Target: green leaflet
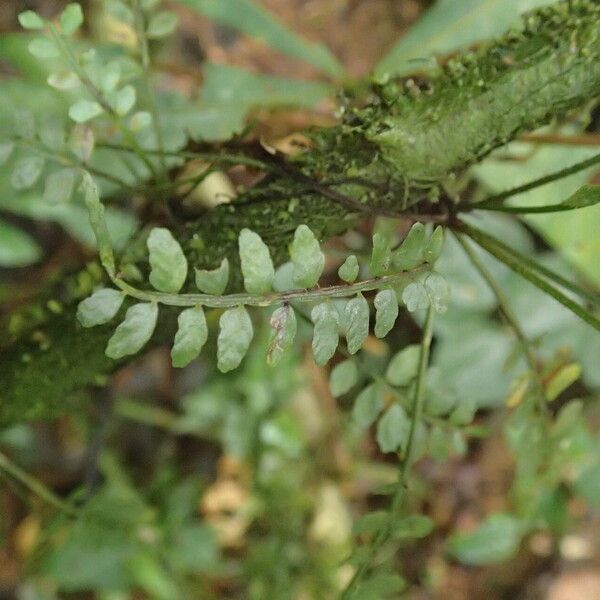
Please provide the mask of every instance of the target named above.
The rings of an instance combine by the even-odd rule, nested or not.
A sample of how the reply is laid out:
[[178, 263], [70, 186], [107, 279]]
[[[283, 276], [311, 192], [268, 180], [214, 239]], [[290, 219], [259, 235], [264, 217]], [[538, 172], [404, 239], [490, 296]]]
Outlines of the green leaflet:
[[218, 268], [213, 270], [205, 270], [195, 269], [195, 279], [196, 287], [203, 293], [214, 295], [222, 295], [228, 284], [230, 268], [228, 259], [224, 258]]
[[421, 349], [421, 345], [416, 344], [408, 346], [395, 354], [388, 365], [386, 372], [386, 379], [391, 385], [398, 386], [406, 386], [416, 377], [417, 373]]
[[350, 354], [355, 354], [361, 348], [369, 333], [369, 306], [367, 301], [360, 292], [356, 297], [348, 301], [344, 308], [343, 321], [347, 342], [347, 347]]
[[437, 226], [427, 243], [425, 247], [423, 255], [424, 261], [433, 266], [441, 254], [444, 243], [444, 230], [442, 226]]
[[358, 369], [355, 361], [351, 359], [348, 359], [338, 364], [332, 369], [329, 380], [330, 391], [333, 397], [339, 397], [350, 391], [358, 381]]
[[17, 161], [11, 174], [10, 183], [15, 190], [19, 191], [31, 188], [37, 182], [40, 177], [46, 161], [43, 158], [35, 156], [30, 156]]
[[10, 225], [0, 221], [0, 266], [9, 268], [14, 267], [22, 267], [33, 263], [39, 260], [41, 256], [41, 250], [36, 241], [23, 231]]
[[443, 314], [447, 309], [450, 296], [450, 287], [445, 278], [437, 273], [431, 273], [426, 278], [424, 282], [424, 287], [428, 296], [430, 305], [432, 306], [437, 313]]
[[393, 253], [392, 262], [395, 270], [399, 271], [413, 269], [424, 262], [425, 242], [425, 226], [421, 223], [415, 223], [411, 228], [409, 232], [399, 248]]
[[435, 524], [431, 518], [425, 515], [417, 514], [413, 514], [402, 518], [395, 523], [394, 525], [392, 534], [394, 538], [401, 539], [419, 539], [427, 536], [433, 531]]
[[100, 200], [98, 188], [91, 175], [86, 171], [83, 176], [82, 186], [84, 193], [84, 200], [88, 210], [90, 223], [96, 239], [100, 258], [102, 264], [111, 278], [115, 276], [115, 262], [105, 217], [105, 210]]
[[31, 41], [28, 46], [28, 49], [31, 54], [37, 58], [42, 59], [52, 59], [57, 58], [61, 55], [56, 45], [51, 40], [44, 38], [36, 38]]
[[127, 85], [117, 92], [111, 95], [111, 103], [116, 113], [120, 116], [126, 116], [131, 110], [135, 106], [137, 95], [135, 88], [131, 85]]
[[449, 552], [461, 562], [465, 564], [478, 566], [500, 562], [509, 558], [517, 551], [524, 533], [523, 524], [513, 515], [498, 513], [491, 515], [484, 520], [475, 531], [465, 534], [460, 534], [452, 536], [449, 541]]
[[391, 265], [391, 252], [390, 241], [388, 237], [381, 233], [375, 233], [373, 236], [373, 247], [370, 265], [370, 271], [374, 276], [378, 277], [386, 275]]
[[227, 310], [222, 314], [219, 321], [220, 329], [217, 342], [217, 365], [219, 370], [224, 373], [235, 369], [241, 362], [248, 350], [251, 341], [253, 337], [253, 328], [251, 320], [246, 309], [242, 306], [238, 306]]
[[245, 227], [240, 233], [238, 239], [239, 251], [241, 262], [241, 268], [244, 280], [244, 286], [247, 291], [252, 294], [263, 294], [271, 291], [274, 277], [274, 266], [268, 248], [259, 235]]
[[600, 185], [584, 185], [562, 203], [561, 206], [567, 207], [575, 209], [588, 207], [600, 203]]
[[150, 21], [146, 33], [149, 38], [154, 39], [158, 39], [170, 35], [176, 28], [178, 24], [178, 16], [174, 12], [168, 11], [162, 11], [152, 16]]
[[298, 58], [311, 64], [331, 75], [338, 77], [343, 73], [343, 69], [337, 60], [325, 46], [309, 42], [301, 38], [281, 24], [274, 16], [250, 0], [227, 0], [227, 2], [218, 2], [214, 0], [180, 0], [181, 3], [206, 15], [217, 22], [237, 29], [260, 40], [287, 55]]
[[385, 401], [381, 384], [378, 382], [373, 382], [362, 390], [356, 398], [354, 404], [352, 412], [352, 417], [354, 421], [360, 428], [365, 429], [372, 425], [384, 407]]
[[162, 228], [153, 228], [146, 243], [149, 251], [149, 260], [151, 267], [150, 282], [154, 288], [162, 292], [173, 293], [179, 292], [186, 280], [188, 267], [186, 258], [179, 244], [168, 229]]
[[319, 243], [313, 233], [306, 225], [302, 224], [296, 229], [290, 250], [290, 254], [294, 269], [293, 276], [294, 284], [302, 288], [312, 288], [317, 284], [323, 270], [325, 263], [325, 258], [323, 253], [321, 252]]
[[271, 316], [270, 320], [270, 324], [272, 328], [267, 354], [267, 364], [276, 365], [281, 359], [285, 351], [291, 347], [297, 331], [297, 322], [294, 310], [291, 306], [287, 304], [276, 309]]
[[378, 292], [374, 300], [374, 304], [376, 311], [376, 316], [374, 332], [377, 338], [384, 338], [393, 327], [397, 318], [399, 310], [396, 294], [392, 289], [386, 289]]
[[158, 305], [155, 303], [139, 303], [132, 306], [127, 310], [124, 321], [119, 325], [108, 343], [106, 350], [106, 355], [111, 358], [115, 359], [119, 359], [125, 356], [137, 353], [150, 339], [154, 331], [156, 325], [158, 313]]
[[8, 160], [11, 156], [14, 150], [15, 146], [14, 142], [0, 142], [0, 166], [4, 165]]
[[82, 326], [87, 328], [106, 323], [113, 319], [119, 310], [124, 300], [125, 296], [123, 292], [113, 289], [105, 288], [96, 291], [89, 297], [85, 299], [78, 305], [77, 316], [78, 321]]
[[201, 305], [183, 311], [179, 314], [178, 321], [178, 328], [171, 353], [172, 363], [174, 367], [181, 368], [186, 366], [197, 357], [207, 340], [208, 334], [206, 319]]
[[35, 12], [31, 10], [28, 10], [23, 12], [18, 15], [18, 20], [20, 24], [24, 29], [31, 30], [36, 30], [43, 29], [45, 25], [44, 20]]
[[406, 306], [408, 311], [411, 312], [428, 308], [430, 303], [429, 295], [424, 285], [420, 282], [414, 282], [406, 286], [402, 292], [402, 299]]
[[103, 110], [102, 106], [98, 102], [86, 100], [81, 100], [70, 106], [68, 113], [70, 118], [77, 123], [84, 123], [102, 114]]
[[338, 270], [338, 274], [341, 279], [348, 283], [353, 283], [357, 279], [359, 272], [359, 266], [358, 261], [355, 255], [349, 255], [343, 263]]
[[56, 204], [64, 202], [68, 202], [71, 198], [74, 190], [78, 174], [74, 169], [69, 168], [65, 168], [53, 172], [46, 178], [43, 199], [52, 204]]
[[337, 312], [333, 306], [328, 302], [324, 302], [314, 307], [311, 312], [311, 318], [314, 324], [312, 347], [315, 362], [320, 366], [324, 366], [335, 353], [339, 340], [339, 317]]
[[83, 23], [84, 19], [83, 11], [79, 3], [70, 3], [64, 10], [60, 16], [60, 24], [63, 34], [68, 36], [74, 34]]
[[377, 442], [381, 451], [385, 453], [393, 452], [405, 445], [407, 439], [410, 426], [410, 422], [403, 408], [398, 404], [393, 404], [379, 420], [377, 428]]

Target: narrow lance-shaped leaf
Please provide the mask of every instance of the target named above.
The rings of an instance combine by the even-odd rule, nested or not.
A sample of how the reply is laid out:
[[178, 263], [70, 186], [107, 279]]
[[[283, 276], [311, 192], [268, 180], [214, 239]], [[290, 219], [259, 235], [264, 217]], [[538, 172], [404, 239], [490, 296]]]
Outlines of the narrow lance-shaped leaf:
[[287, 304], [276, 309], [273, 313], [270, 319], [270, 324], [272, 328], [267, 354], [267, 360], [268, 364], [275, 365], [280, 361], [284, 353], [292, 344], [297, 331], [297, 322], [294, 310], [291, 306]]
[[348, 350], [350, 354], [355, 354], [361, 348], [369, 333], [369, 306], [367, 301], [360, 292], [356, 297], [347, 302], [344, 309], [344, 327], [346, 335]]
[[316, 285], [323, 271], [325, 263], [325, 258], [322, 252], [318, 241], [311, 230], [305, 225], [300, 225], [296, 230], [292, 244], [290, 249], [290, 253], [294, 270], [293, 274], [294, 284], [303, 288], [310, 288]]
[[370, 270], [373, 275], [377, 277], [383, 276], [387, 274], [390, 268], [391, 262], [391, 250], [389, 237], [379, 232], [373, 235], [373, 247], [370, 265]]
[[110, 276], [114, 278], [115, 272], [115, 262], [108, 230], [106, 223], [104, 207], [100, 200], [98, 188], [92, 177], [89, 173], [85, 172], [83, 177], [82, 186], [84, 193], [84, 200], [88, 210], [90, 223], [95, 236], [98, 247], [100, 259], [102, 264]]
[[348, 283], [353, 283], [357, 279], [359, 272], [359, 266], [358, 261], [355, 255], [349, 255], [343, 263], [338, 270], [338, 274], [341, 279]]
[[247, 352], [253, 336], [253, 328], [251, 320], [246, 310], [242, 305], [234, 308], [229, 309], [222, 314], [219, 322], [220, 328], [217, 343], [217, 365], [219, 370], [224, 373], [237, 368]]
[[238, 240], [241, 268], [244, 280], [244, 286], [247, 291], [252, 294], [262, 294], [271, 291], [274, 277], [274, 268], [268, 248], [259, 235], [245, 227], [240, 233]]
[[339, 317], [337, 312], [333, 306], [328, 302], [324, 302], [314, 307], [311, 312], [311, 318], [314, 324], [312, 347], [314, 357], [317, 364], [321, 366], [325, 365], [330, 358], [335, 354], [339, 340]]
[[392, 289], [386, 289], [378, 292], [374, 300], [374, 304], [376, 311], [376, 318], [374, 332], [377, 338], [384, 338], [393, 327], [397, 318], [399, 310], [396, 294]]
[[124, 321], [118, 326], [115, 332], [109, 341], [106, 350], [106, 355], [111, 358], [115, 359], [119, 359], [125, 356], [137, 353], [150, 339], [156, 326], [158, 311], [158, 305], [155, 303], [139, 303], [132, 306], [127, 310]]
[[205, 315], [201, 306], [196, 306], [182, 311], [178, 318], [178, 328], [171, 353], [172, 363], [174, 367], [179, 368], [185, 367], [198, 356], [208, 337], [208, 333]]
[[170, 293], [177, 293], [185, 282], [188, 267], [186, 258], [179, 244], [174, 238], [169, 230], [164, 228], [153, 228], [149, 236], [147, 242], [149, 253], [149, 260], [151, 267], [150, 282], [154, 288], [160, 291]]
[[421, 223], [415, 223], [398, 249], [393, 253], [392, 260], [395, 270], [406, 270], [414, 268], [424, 262], [424, 255], [426, 243], [425, 237], [425, 226]]
[[336, 398], [345, 394], [351, 390], [358, 380], [358, 370], [355, 361], [351, 359], [347, 359], [334, 367], [331, 372], [329, 382], [330, 392]]
[[113, 319], [119, 310], [125, 298], [125, 294], [120, 291], [108, 288], [104, 288], [96, 291], [89, 297], [85, 299], [78, 305], [77, 318], [81, 325], [87, 328], [106, 323]]
[[196, 287], [203, 293], [214, 295], [222, 295], [228, 284], [230, 268], [228, 259], [224, 258], [218, 268], [213, 270], [205, 270], [195, 269], [195, 279]]

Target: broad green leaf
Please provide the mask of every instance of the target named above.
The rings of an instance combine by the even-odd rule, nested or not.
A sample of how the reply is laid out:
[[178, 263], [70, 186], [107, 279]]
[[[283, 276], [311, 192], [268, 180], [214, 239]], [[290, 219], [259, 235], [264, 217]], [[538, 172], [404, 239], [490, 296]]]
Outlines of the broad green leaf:
[[568, 199], [561, 203], [561, 206], [563, 206], [575, 209], [588, 207], [600, 203], [600, 185], [585, 185], [580, 188], [572, 195]]
[[115, 275], [115, 264], [110, 235], [108, 231], [105, 214], [105, 209], [100, 200], [98, 187], [89, 173], [85, 172], [83, 177], [82, 186], [84, 193], [84, 199], [89, 215], [89, 219], [97, 244], [101, 263], [111, 277]]
[[208, 333], [205, 315], [201, 306], [186, 309], [181, 312], [178, 317], [178, 329], [171, 352], [172, 363], [174, 367], [181, 368], [186, 366], [199, 355], [202, 348], [207, 341]]
[[119, 325], [109, 341], [106, 350], [106, 355], [111, 358], [116, 359], [137, 353], [150, 339], [155, 329], [158, 315], [158, 305], [155, 303], [139, 303], [132, 306], [127, 310], [124, 321]]
[[168, 229], [162, 228], [153, 228], [148, 238], [147, 244], [151, 269], [149, 280], [153, 287], [161, 292], [176, 293], [181, 289], [186, 279], [188, 267], [186, 258], [179, 244]]
[[77, 313], [77, 319], [82, 326], [87, 328], [107, 323], [115, 317], [121, 306], [125, 298], [125, 294], [118, 290], [108, 288], [104, 288], [96, 291], [89, 297], [79, 303]]
[[253, 328], [251, 320], [246, 309], [242, 306], [238, 306], [227, 310], [221, 315], [219, 323], [220, 327], [217, 343], [217, 365], [219, 370], [224, 373], [237, 368], [246, 354], [253, 336]]
[[93, 101], [81, 100], [73, 104], [69, 109], [69, 117], [77, 123], [84, 123], [102, 114], [103, 110], [99, 103]]
[[267, 363], [273, 365], [278, 364], [286, 350], [291, 347], [297, 331], [297, 322], [294, 310], [291, 306], [287, 304], [276, 309], [271, 316], [270, 323], [272, 329], [267, 354]]
[[227, 65], [210, 63], [203, 67], [203, 82], [200, 98], [203, 104], [207, 106], [236, 106], [246, 110], [254, 107], [277, 106], [313, 106], [333, 92], [331, 86], [323, 83], [286, 78], [254, 73], [238, 67]]
[[18, 15], [18, 19], [20, 24], [24, 29], [31, 30], [36, 30], [43, 29], [45, 25], [44, 20], [34, 11], [29, 10], [23, 12]]
[[580, 364], [576, 363], [571, 363], [561, 367], [561, 368], [552, 373], [551, 377], [546, 378], [546, 388], [545, 393], [548, 401], [553, 401], [564, 391], [568, 388], [580, 378], [582, 374], [582, 368]]
[[47, 83], [52, 87], [61, 91], [75, 89], [81, 85], [81, 81], [75, 72], [67, 70], [55, 72], [50, 74], [47, 79]]
[[204, 14], [218, 23], [232, 27], [260, 40], [283, 53], [305, 61], [333, 76], [338, 77], [343, 73], [343, 69], [337, 60], [326, 47], [306, 41], [292, 32], [283, 25], [271, 14], [251, 0], [229, 0], [225, 2], [217, 2], [213, 0], [179, 0], [183, 4]]
[[29, 156], [21, 159], [17, 161], [13, 169], [10, 180], [12, 187], [17, 191], [28, 189], [35, 185], [42, 173], [46, 161], [43, 158], [35, 156]]
[[131, 85], [127, 85], [120, 90], [114, 95], [113, 106], [118, 115], [123, 116], [127, 115], [135, 105], [136, 101], [136, 89]]
[[395, 386], [407, 386], [417, 375], [419, 361], [421, 350], [421, 345], [415, 344], [406, 347], [395, 354], [388, 365], [386, 372], [386, 378], [389, 383]]
[[377, 442], [382, 453], [394, 452], [406, 444], [410, 426], [410, 422], [403, 408], [398, 404], [393, 404], [385, 413], [378, 422], [377, 431]]
[[335, 353], [339, 340], [339, 317], [335, 308], [328, 302], [324, 302], [314, 307], [311, 312], [311, 318], [314, 324], [312, 347], [315, 362], [320, 366], [324, 366]]
[[353, 524], [352, 531], [354, 535], [366, 534], [375, 534], [390, 523], [390, 515], [387, 511], [381, 510], [376, 510], [368, 513], [356, 519]]
[[51, 59], [59, 57], [60, 53], [57, 47], [51, 40], [44, 38], [37, 38], [29, 42], [28, 49], [31, 54], [37, 58], [44, 59]]
[[347, 347], [350, 354], [355, 354], [361, 348], [369, 333], [369, 306], [367, 301], [360, 292], [356, 297], [349, 300], [344, 307], [343, 321], [347, 342]]
[[391, 265], [391, 250], [389, 237], [381, 233], [378, 232], [373, 235], [373, 247], [370, 264], [370, 270], [373, 275], [377, 277], [383, 276], [387, 274]]
[[229, 262], [227, 258], [224, 258], [218, 268], [213, 270], [205, 270], [195, 269], [195, 279], [196, 287], [203, 293], [214, 295], [222, 295], [227, 286], [229, 278]]
[[475, 531], [465, 534], [457, 534], [450, 538], [448, 547], [451, 554], [462, 563], [475, 566], [487, 565], [501, 562], [513, 556], [517, 551], [524, 533], [522, 523], [512, 515], [499, 513], [491, 515], [484, 520]]
[[62, 32], [66, 35], [71, 35], [75, 33], [83, 23], [84, 17], [80, 4], [76, 3], [71, 3], [65, 8], [60, 17], [60, 24]]
[[343, 263], [338, 270], [338, 274], [340, 278], [348, 283], [353, 283], [357, 279], [359, 272], [359, 266], [358, 261], [355, 255], [349, 255]]
[[444, 243], [444, 230], [442, 226], [437, 226], [425, 247], [423, 257], [425, 262], [433, 266], [441, 254]]
[[424, 282], [425, 289], [429, 298], [429, 303], [437, 313], [443, 314], [447, 310], [450, 297], [450, 287], [445, 278], [437, 273], [431, 273], [426, 278]]
[[425, 515], [413, 514], [402, 518], [393, 524], [392, 536], [398, 539], [419, 539], [427, 536], [433, 531], [435, 524], [431, 518]]
[[395, 270], [401, 271], [415, 268], [424, 262], [424, 256], [426, 244], [426, 232], [423, 223], [415, 223], [412, 227], [400, 246], [392, 255], [392, 262]]
[[290, 254], [294, 269], [293, 279], [296, 286], [304, 288], [311, 288], [316, 285], [323, 271], [325, 263], [325, 257], [321, 250], [318, 241], [311, 230], [305, 225], [300, 225], [296, 230], [290, 250]]
[[392, 289], [385, 289], [378, 292], [374, 300], [374, 304], [376, 311], [376, 318], [374, 332], [377, 338], [384, 338], [390, 332], [394, 325], [398, 315], [399, 309], [396, 294]]
[[68, 168], [53, 171], [46, 179], [43, 197], [44, 201], [54, 204], [63, 202], [67, 202], [70, 200], [74, 190], [78, 174], [75, 170]]
[[379, 63], [376, 68], [376, 72], [380, 77], [384, 75], [405, 75], [414, 70], [421, 70], [425, 60], [435, 54], [444, 54], [461, 47], [466, 47], [478, 41], [488, 40], [505, 32], [509, 27], [517, 22], [520, 14], [531, 9], [552, 3], [554, 0], [512, 0], [508, 2], [500, 0], [438, 0], [434, 6], [412, 27]]
[[384, 394], [381, 385], [377, 382], [373, 382], [362, 390], [358, 395], [355, 400], [352, 412], [352, 416], [355, 423], [360, 427], [365, 429], [372, 425], [384, 407], [385, 403]]
[[8, 268], [21, 267], [34, 263], [40, 259], [41, 255], [41, 250], [36, 241], [27, 234], [19, 229], [0, 221], [0, 266]]
[[177, 28], [178, 22], [178, 17], [176, 13], [169, 11], [162, 11], [152, 16], [147, 29], [147, 36], [152, 39], [157, 39], [168, 36]]
[[0, 166], [4, 165], [12, 155], [15, 146], [13, 142], [2, 142], [0, 145]]
[[430, 304], [429, 296], [426, 287], [420, 282], [414, 282], [406, 286], [402, 292], [402, 299], [406, 306], [409, 312], [413, 312], [417, 310], [428, 308]]
[[337, 398], [349, 392], [358, 380], [358, 369], [355, 361], [351, 359], [348, 359], [338, 364], [332, 369], [329, 380], [330, 393]]
[[238, 239], [239, 251], [241, 262], [241, 268], [244, 280], [244, 286], [247, 291], [252, 294], [263, 294], [271, 291], [274, 277], [274, 268], [268, 248], [259, 235], [245, 227], [240, 233]]

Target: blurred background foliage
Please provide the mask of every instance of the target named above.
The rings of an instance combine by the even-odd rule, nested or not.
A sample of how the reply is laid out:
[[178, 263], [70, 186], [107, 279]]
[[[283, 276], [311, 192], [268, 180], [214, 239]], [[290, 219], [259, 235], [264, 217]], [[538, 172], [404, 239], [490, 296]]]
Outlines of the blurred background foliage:
[[[119, 372], [107, 386], [85, 391], [85, 409], [51, 423], [22, 424], [0, 432], [1, 451], [59, 495], [82, 507], [76, 515], [49, 505], [0, 469], [0, 597], [17, 599], [96, 598], [101, 600], [223, 598], [318, 600], [335, 597], [352, 573], [352, 563], [343, 562], [371, 532], [360, 516], [384, 507], [397, 470], [394, 451], [401, 445], [402, 415], [392, 411], [390, 393], [358, 394], [358, 387], [331, 389], [326, 370], [316, 368], [308, 351], [311, 330], [300, 327], [298, 345], [275, 370], [263, 360], [269, 326], [263, 318], [255, 323], [261, 342], [235, 373], [221, 376], [208, 355], [181, 372], [172, 372], [167, 349], [156, 349]], [[545, 598], [559, 600], [600, 598], [600, 412], [600, 338], [593, 330], [482, 252], [479, 257], [505, 290], [556, 385], [555, 421], [550, 428], [518, 397], [523, 364], [513, 335], [498, 317], [498, 303], [453, 238], [449, 238], [437, 267], [453, 288], [450, 309], [436, 320], [420, 461], [411, 476], [409, 518], [392, 561], [395, 578], [385, 571], [365, 598]], [[158, 99], [166, 148], [174, 153], [198, 142], [227, 140], [250, 125], [250, 135], [267, 143], [284, 143], [288, 135], [309, 126], [333, 123], [339, 85], [356, 89], [370, 72], [404, 75], [436, 68], [431, 55], [443, 56], [501, 33], [524, 11], [550, 2], [540, 0], [501, 2], [493, 0], [263, 0], [182, 0], [165, 4], [180, 18], [176, 34], [152, 45], [161, 93]], [[4, 317], [50, 283], [95, 257], [93, 240], [82, 200], [53, 201], [52, 167], [45, 162], [32, 185], [15, 185], [15, 170], [30, 178], [19, 150], [0, 171], [0, 309]], [[34, 58], [27, 50], [32, 35], [19, 31], [16, 14], [31, 8], [50, 18], [66, 5], [58, 0], [16, 0], [0, 5], [0, 127], [27, 130], [32, 120], [53, 152], [57, 127], [69, 108], [64, 96], [45, 84], [56, 64]], [[529, 217], [522, 223], [507, 217], [480, 218], [478, 223], [520, 251], [597, 291], [600, 286], [600, 207]], [[587, 158], [600, 143], [597, 111], [587, 110], [499, 151], [469, 173], [473, 196], [511, 187]], [[93, 43], [103, 62], [128, 55], [137, 38], [127, 19], [127, 2], [99, 0], [83, 3], [87, 19], [81, 45]], [[115, 248], [124, 248], [145, 217], [138, 201], [103, 179], [101, 193], [112, 201], [107, 214]], [[385, 343], [370, 337], [360, 359], [367, 372], [382, 375], [395, 352], [420, 340], [419, 326], [406, 313]], [[91, 164], [133, 185], [148, 173], [146, 164], [133, 155], [128, 166], [114, 149], [96, 148]], [[513, 200], [526, 206], [558, 203], [596, 175], [592, 170], [540, 188]], [[365, 253], [371, 232], [363, 227], [330, 244], [329, 272], [334, 273], [346, 248]], [[61, 141], [83, 150], [90, 142], [82, 128]]]

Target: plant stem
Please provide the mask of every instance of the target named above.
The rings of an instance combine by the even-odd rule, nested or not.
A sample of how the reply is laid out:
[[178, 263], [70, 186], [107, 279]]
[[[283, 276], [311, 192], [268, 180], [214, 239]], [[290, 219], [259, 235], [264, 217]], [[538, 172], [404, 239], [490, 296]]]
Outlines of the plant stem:
[[510, 305], [506, 296], [501, 288], [488, 270], [469, 244], [462, 235], [452, 232], [473, 265], [492, 291], [505, 318], [509, 325], [513, 330], [520, 344], [534, 379], [537, 388], [536, 393], [541, 414], [547, 413], [547, 407], [543, 392], [544, 389], [536, 358], [531, 347], [531, 345]]
[[415, 389], [413, 398], [411, 420], [405, 454], [400, 466], [398, 479], [391, 507], [386, 522], [378, 532], [370, 545], [368, 554], [358, 567], [350, 581], [340, 596], [340, 600], [349, 600], [362, 581], [367, 571], [373, 564], [376, 555], [390, 537], [394, 523], [399, 514], [407, 487], [406, 481], [409, 469], [412, 462], [417, 428], [422, 419], [424, 403], [424, 394], [426, 374], [432, 341], [434, 309], [430, 306], [427, 313], [423, 331]]
[[415, 275], [429, 269], [429, 265], [422, 265], [413, 269], [378, 278], [374, 278], [349, 285], [339, 285], [309, 290], [295, 290], [258, 295], [243, 293], [231, 294], [223, 296], [204, 294], [174, 294], [137, 289], [117, 277], [113, 278], [113, 283], [128, 295], [139, 300], [147, 302], [155, 302], [169, 306], [190, 307], [200, 305], [212, 308], [229, 308], [241, 305], [264, 307], [289, 302], [313, 302], [330, 298], [343, 298], [361, 292], [375, 290], [385, 286], [393, 286], [411, 278]]
[[4, 453], [0, 452], [0, 470], [2, 470], [33, 493], [49, 504], [71, 516], [77, 516], [77, 510], [67, 502], [63, 500], [56, 495], [37, 479], [30, 475], [9, 459]]
[[542, 278], [532, 271], [528, 264], [512, 252], [507, 251], [501, 242], [495, 238], [463, 222], [458, 221], [458, 228], [465, 233], [480, 246], [498, 260], [504, 264], [563, 305], [585, 322], [600, 332], [600, 320]]
[[567, 168], [537, 179], [520, 186], [501, 192], [475, 204], [469, 205], [470, 209], [489, 209], [501, 205], [506, 199], [526, 192], [579, 172], [590, 167], [600, 163], [600, 153], [590, 158], [575, 164]]

